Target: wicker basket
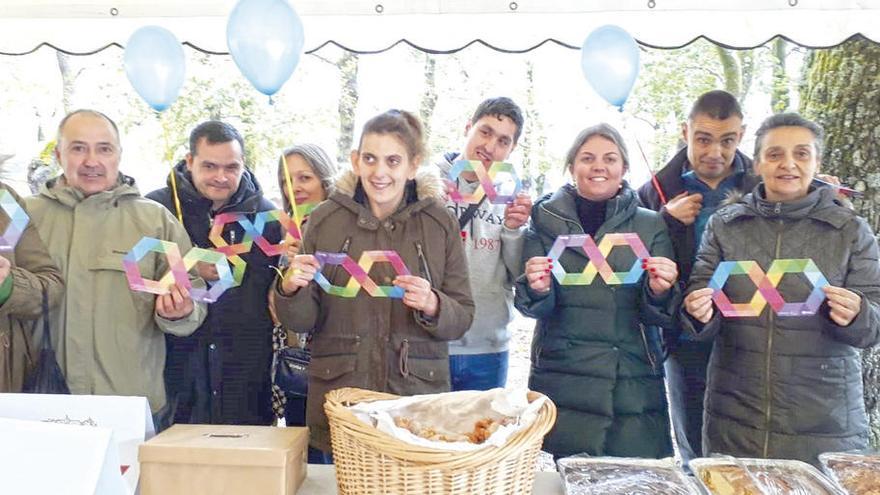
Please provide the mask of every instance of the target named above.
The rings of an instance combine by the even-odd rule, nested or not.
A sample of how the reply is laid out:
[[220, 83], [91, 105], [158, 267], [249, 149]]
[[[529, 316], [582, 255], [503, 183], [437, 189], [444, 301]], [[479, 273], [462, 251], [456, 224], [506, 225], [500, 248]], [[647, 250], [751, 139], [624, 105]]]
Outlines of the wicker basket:
[[[436, 450], [405, 443], [357, 419], [347, 407], [356, 403], [399, 398], [395, 395], [353, 388], [342, 388], [327, 393], [324, 407], [329, 422], [339, 495], [368, 494], [425, 494], [465, 495], [486, 494], [530, 494], [533, 488], [536, 460], [544, 437], [554, 425], [556, 417], [556, 406], [548, 398], [531, 426], [516, 433], [500, 449], [491, 447], [470, 452], [455, 452]], [[543, 396], [536, 392], [529, 392], [528, 399], [532, 401]]]

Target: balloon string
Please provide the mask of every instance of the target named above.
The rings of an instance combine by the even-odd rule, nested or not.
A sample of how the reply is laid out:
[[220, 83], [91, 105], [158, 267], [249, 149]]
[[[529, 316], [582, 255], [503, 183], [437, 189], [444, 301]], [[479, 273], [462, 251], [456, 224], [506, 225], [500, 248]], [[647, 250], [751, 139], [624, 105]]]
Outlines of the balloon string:
[[636, 142], [643, 159], [646, 167], [651, 177], [651, 181], [654, 188], [658, 194], [662, 206], [667, 204], [667, 200], [666, 196], [661, 187], [656, 175], [651, 168], [646, 155], [644, 151], [640, 141], [638, 137], [635, 137]]
[[291, 208], [293, 219], [299, 233], [302, 238], [302, 233], [301, 229], [302, 221], [297, 204], [296, 203], [292, 186], [292, 181], [290, 173], [286, 163], [285, 157], [282, 154], [281, 161], [285, 179], [289, 202], [291, 204]]
[[165, 159], [171, 161], [171, 169], [169, 174], [171, 182], [173, 196], [177, 217], [182, 226], [184, 224], [181, 205], [179, 197], [174, 164], [168, 151], [169, 143], [168, 131], [165, 125], [162, 113], [160, 113], [160, 124], [163, 130], [164, 141], [166, 152]]
[[[652, 185], [658, 195], [662, 205], [666, 205], [668, 201], [666, 196], [655, 174], [650, 165], [649, 161], [638, 136], [633, 131], [632, 135], [634, 138], [643, 160], [645, 167], [650, 175]], [[624, 119], [624, 126], [629, 129], [628, 121], [631, 120], [625, 116]], [[618, 108], [621, 113], [623, 112], [623, 105]]]

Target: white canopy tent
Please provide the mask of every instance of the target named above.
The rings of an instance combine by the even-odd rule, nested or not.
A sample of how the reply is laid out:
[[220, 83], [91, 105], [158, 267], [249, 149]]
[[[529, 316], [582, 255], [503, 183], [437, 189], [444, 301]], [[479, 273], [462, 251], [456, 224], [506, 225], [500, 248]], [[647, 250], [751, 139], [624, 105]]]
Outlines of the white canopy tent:
[[[443, 52], [455, 51], [477, 40], [503, 51], [525, 51], [548, 40], [578, 48], [588, 32], [603, 24], [616, 24], [629, 31], [641, 44], [665, 48], [680, 47], [701, 36], [732, 48], [754, 47], [779, 34], [803, 46], [824, 47], [836, 45], [857, 33], [880, 43], [880, 0], [621, 0], [292, 0], [305, 25], [306, 51], [314, 50], [329, 42], [360, 52], [382, 51], [402, 40], [426, 51]], [[3, 0], [0, 4], [0, 54], [23, 54], [45, 43], [71, 53], [91, 53], [115, 42], [123, 46], [129, 35], [139, 27], [150, 24], [163, 26], [174, 32], [180, 41], [209, 52], [226, 52], [225, 29], [227, 16], [236, 0], [72, 0]]]

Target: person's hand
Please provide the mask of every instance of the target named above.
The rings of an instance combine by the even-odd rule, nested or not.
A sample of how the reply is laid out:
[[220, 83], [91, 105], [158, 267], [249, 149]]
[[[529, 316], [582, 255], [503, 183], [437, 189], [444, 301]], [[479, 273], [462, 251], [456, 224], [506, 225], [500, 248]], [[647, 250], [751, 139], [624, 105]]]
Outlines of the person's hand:
[[11, 273], [11, 262], [4, 256], [0, 255], [0, 284], [2, 284]]
[[702, 195], [698, 193], [690, 194], [685, 191], [676, 196], [668, 202], [665, 206], [666, 211], [672, 216], [685, 225], [690, 225], [694, 223], [702, 207]]
[[285, 256], [287, 260], [292, 260], [295, 256], [299, 254], [302, 244], [302, 240], [300, 239], [292, 238], [289, 243], [285, 252]]
[[552, 264], [553, 262], [551, 258], [537, 256], [531, 258], [526, 262], [525, 269], [525, 275], [527, 279], [529, 287], [534, 291], [540, 293], [545, 293], [549, 291], [552, 283], [551, 276]]
[[[836, 186], [840, 186], [841, 182], [839, 178], [835, 176], [827, 174], [816, 174], [816, 178], [823, 181]], [[843, 193], [841, 189], [836, 189], [836, 196], [840, 199], [844, 200], [849, 201], [849, 198]]]
[[430, 317], [437, 316], [439, 309], [439, 299], [436, 293], [432, 289], [430, 284], [426, 279], [412, 275], [399, 275], [394, 279], [393, 284], [404, 289], [405, 293], [402, 301], [407, 306], [421, 312]]
[[219, 276], [215, 264], [198, 261], [196, 265], [199, 276], [206, 281], [211, 282], [219, 280]]
[[291, 262], [281, 282], [281, 286], [282, 292], [289, 295], [294, 293], [301, 288], [305, 287], [314, 279], [315, 275], [320, 269], [320, 264], [316, 258], [312, 255], [295, 255], [291, 260]]
[[528, 220], [532, 206], [532, 201], [530, 196], [526, 193], [518, 193], [513, 202], [507, 204], [504, 213], [504, 226], [510, 229], [517, 229], [524, 225]]
[[452, 181], [448, 180], [443, 180], [444, 192], [443, 200], [448, 201], [449, 199], [456, 190], [456, 185]]
[[848, 326], [856, 317], [859, 313], [861, 308], [861, 297], [857, 294], [847, 289], [828, 285], [823, 287], [830, 309], [830, 317], [833, 322], [839, 326]]
[[649, 289], [656, 295], [661, 295], [670, 289], [676, 282], [678, 275], [678, 270], [675, 262], [665, 257], [650, 257], [642, 260], [642, 268], [646, 270], [649, 278]]
[[170, 320], [178, 320], [186, 317], [190, 315], [194, 309], [194, 304], [189, 294], [189, 292], [177, 284], [173, 284], [169, 289], [169, 293], [156, 296], [155, 309], [157, 314], [163, 318]]
[[689, 293], [684, 299], [684, 303], [685, 309], [693, 318], [702, 323], [708, 323], [712, 317], [714, 313], [713, 301], [712, 297], [715, 289], [708, 288], [699, 289]]

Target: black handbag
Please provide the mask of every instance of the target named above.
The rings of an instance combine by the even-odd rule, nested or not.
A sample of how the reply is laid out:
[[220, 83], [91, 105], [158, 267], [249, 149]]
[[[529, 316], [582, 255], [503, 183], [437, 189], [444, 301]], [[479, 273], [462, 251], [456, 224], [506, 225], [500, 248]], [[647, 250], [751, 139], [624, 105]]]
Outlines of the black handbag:
[[285, 346], [274, 352], [272, 368], [273, 383], [277, 386], [287, 395], [297, 397], [306, 397], [308, 393], [308, 369], [311, 355], [310, 350], [296, 346]]
[[57, 361], [55, 352], [52, 346], [49, 322], [48, 297], [44, 288], [42, 295], [42, 308], [43, 332], [37, 365], [26, 378], [22, 392], [44, 394], [71, 394], [64, 375]]

